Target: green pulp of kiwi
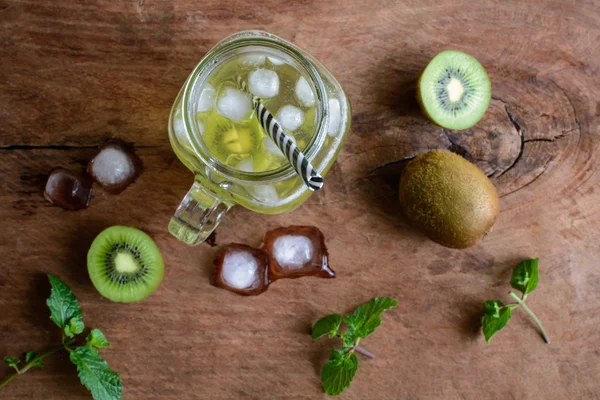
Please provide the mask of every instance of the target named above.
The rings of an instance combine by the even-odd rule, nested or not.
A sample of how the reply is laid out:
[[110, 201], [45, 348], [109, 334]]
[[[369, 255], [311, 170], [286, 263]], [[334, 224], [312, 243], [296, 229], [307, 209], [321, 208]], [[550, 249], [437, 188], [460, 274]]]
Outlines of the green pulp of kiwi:
[[464, 53], [456, 51], [444, 51], [435, 56], [425, 69], [419, 79], [417, 92], [419, 101], [424, 112], [429, 119], [436, 124], [447, 129], [458, 130], [467, 129], [473, 126], [481, 119], [488, 107], [491, 99], [491, 83], [485, 70], [476, 59]]
[[435, 150], [420, 155], [406, 165], [400, 181], [399, 199], [404, 213], [409, 223], [421, 231], [432, 240], [447, 247], [456, 248], [466, 248], [472, 246], [481, 240], [492, 227], [499, 213], [499, 199], [495, 188], [487, 176], [477, 167], [460, 156], [446, 150]]
[[122, 226], [114, 226], [106, 229], [97, 236], [93, 242], [88, 253], [88, 271], [93, 284], [104, 297], [117, 302], [136, 302], [145, 298], [154, 292], [162, 280], [164, 272], [164, 264], [161, 254], [153, 240], [145, 233], [135, 228]]

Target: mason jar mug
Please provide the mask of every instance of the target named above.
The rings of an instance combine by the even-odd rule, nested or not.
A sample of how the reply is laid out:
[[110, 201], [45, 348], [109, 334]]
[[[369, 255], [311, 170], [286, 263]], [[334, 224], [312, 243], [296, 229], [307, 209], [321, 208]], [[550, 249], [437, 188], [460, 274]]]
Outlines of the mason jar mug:
[[[303, 153], [318, 173], [325, 177], [339, 152], [350, 127], [351, 109], [349, 100], [340, 84], [328, 70], [313, 57], [293, 44], [275, 35], [259, 31], [243, 31], [227, 37], [210, 50], [194, 69], [181, 89], [173, 105], [169, 121], [169, 138], [174, 151], [179, 159], [194, 174], [194, 183], [175, 212], [169, 224], [169, 231], [179, 239], [190, 245], [200, 244], [209, 236], [230, 208], [237, 204], [259, 213], [276, 214], [293, 210], [309, 197], [311, 192], [289, 163], [284, 163], [277, 168], [258, 172], [235, 168], [218, 159], [203, 136], [204, 126], [198, 115], [206, 100], [203, 90], [211, 76], [235, 57], [251, 55], [257, 65], [267, 59], [275, 66], [285, 65], [294, 67], [305, 80], [314, 97], [314, 114], [311, 134], [304, 145]], [[282, 80], [281, 86], [293, 84]]]

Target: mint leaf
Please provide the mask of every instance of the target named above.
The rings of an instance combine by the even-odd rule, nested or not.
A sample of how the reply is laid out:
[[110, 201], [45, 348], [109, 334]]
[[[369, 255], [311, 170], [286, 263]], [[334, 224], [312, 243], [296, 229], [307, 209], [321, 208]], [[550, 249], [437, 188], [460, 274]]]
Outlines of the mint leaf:
[[371, 334], [381, 323], [380, 315], [384, 312], [397, 306], [397, 301], [393, 299], [385, 297], [380, 298], [374, 298], [360, 306], [355, 310], [353, 314], [344, 318], [344, 322], [348, 325], [349, 330], [354, 332], [357, 337], [364, 338]]
[[113, 400], [121, 398], [122, 390], [122, 386], [120, 377], [108, 365], [103, 359], [101, 359], [97, 352], [87, 347], [80, 347], [71, 351], [70, 356], [72, 363], [76, 365], [78, 370], [81, 382], [91, 393], [95, 400]]
[[81, 317], [74, 317], [69, 320], [68, 324], [64, 327], [64, 332], [68, 337], [72, 337], [76, 334], [78, 334], [82, 333], [85, 327], [83, 321], [79, 318]]
[[109, 343], [104, 335], [100, 330], [96, 328], [91, 331], [88, 335], [86, 341], [86, 346], [91, 349], [98, 348], [102, 348], [109, 347]]
[[346, 331], [342, 337], [343, 343], [343, 347], [346, 348], [351, 347], [355, 345], [356, 338], [356, 334], [352, 331], [348, 331], [347, 333]]
[[516, 267], [512, 274], [510, 282], [511, 287], [522, 292], [525, 295], [532, 292], [538, 286], [538, 266], [539, 258], [522, 261], [517, 267]]
[[[47, 301], [47, 304], [51, 311], [50, 319], [63, 330], [71, 320], [76, 317], [81, 321], [82, 317], [82, 313], [78, 302], [74, 294], [68, 286], [58, 278], [52, 275], [48, 275], [49, 280], [52, 287], [50, 296]], [[72, 332], [71, 326], [70, 331]]]
[[492, 336], [506, 325], [511, 317], [511, 307], [505, 307], [501, 301], [488, 300], [484, 304], [484, 317], [482, 323], [482, 328], [486, 342], [489, 343]]
[[37, 360], [31, 364], [33, 365], [31, 366], [35, 366], [43, 368], [45, 367], [45, 363], [41, 360]]
[[338, 395], [348, 388], [356, 373], [358, 366], [358, 358], [352, 353], [346, 353], [340, 350], [331, 350], [329, 361], [323, 366], [321, 377], [323, 388], [327, 395], [334, 396]]
[[340, 314], [332, 314], [322, 318], [316, 322], [312, 329], [312, 340], [315, 340], [327, 334], [328, 334], [330, 338], [334, 337], [338, 333], [342, 318]]
[[38, 354], [34, 351], [30, 351], [26, 353], [25, 358], [25, 362], [27, 362], [27, 363], [34, 359], [37, 355]]
[[11, 356], [9, 356], [4, 358], [4, 362], [10, 367], [16, 368], [20, 361], [18, 358]]

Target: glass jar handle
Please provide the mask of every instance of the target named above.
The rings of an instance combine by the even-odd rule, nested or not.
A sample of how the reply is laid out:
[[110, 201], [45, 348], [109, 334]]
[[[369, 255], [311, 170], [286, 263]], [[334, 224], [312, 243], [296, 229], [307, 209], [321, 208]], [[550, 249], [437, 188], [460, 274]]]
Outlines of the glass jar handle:
[[194, 246], [200, 244], [207, 239], [217, 226], [222, 218], [232, 206], [222, 201], [216, 193], [209, 189], [196, 179], [193, 185], [184, 198], [169, 223], [168, 229], [170, 233], [186, 244]]

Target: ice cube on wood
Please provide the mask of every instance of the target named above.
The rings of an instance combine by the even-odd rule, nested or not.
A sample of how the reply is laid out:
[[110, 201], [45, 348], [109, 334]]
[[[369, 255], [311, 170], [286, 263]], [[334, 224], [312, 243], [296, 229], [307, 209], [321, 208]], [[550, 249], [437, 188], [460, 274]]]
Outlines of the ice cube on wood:
[[271, 280], [286, 278], [297, 278], [305, 276], [315, 276], [325, 278], [335, 278], [335, 272], [329, 267], [328, 252], [325, 243], [324, 236], [318, 228], [311, 226], [291, 226], [274, 229], [266, 233], [264, 240], [263, 249], [271, 255], [269, 266], [269, 276]]
[[214, 284], [217, 286], [241, 295], [257, 295], [267, 290], [270, 281], [269, 280], [267, 271], [268, 267], [268, 255], [265, 251], [241, 244], [230, 244], [221, 251], [214, 262]]
[[100, 151], [88, 164], [87, 171], [107, 192], [114, 194], [119, 194], [138, 178], [142, 171], [142, 162], [134, 152], [132, 144], [126, 143], [118, 139], [113, 139], [105, 144]]
[[46, 184], [44, 192], [44, 197], [52, 204], [67, 210], [80, 210], [88, 207], [91, 199], [93, 180], [88, 176], [79, 176], [74, 174], [63, 168], [55, 168], [51, 173]]

